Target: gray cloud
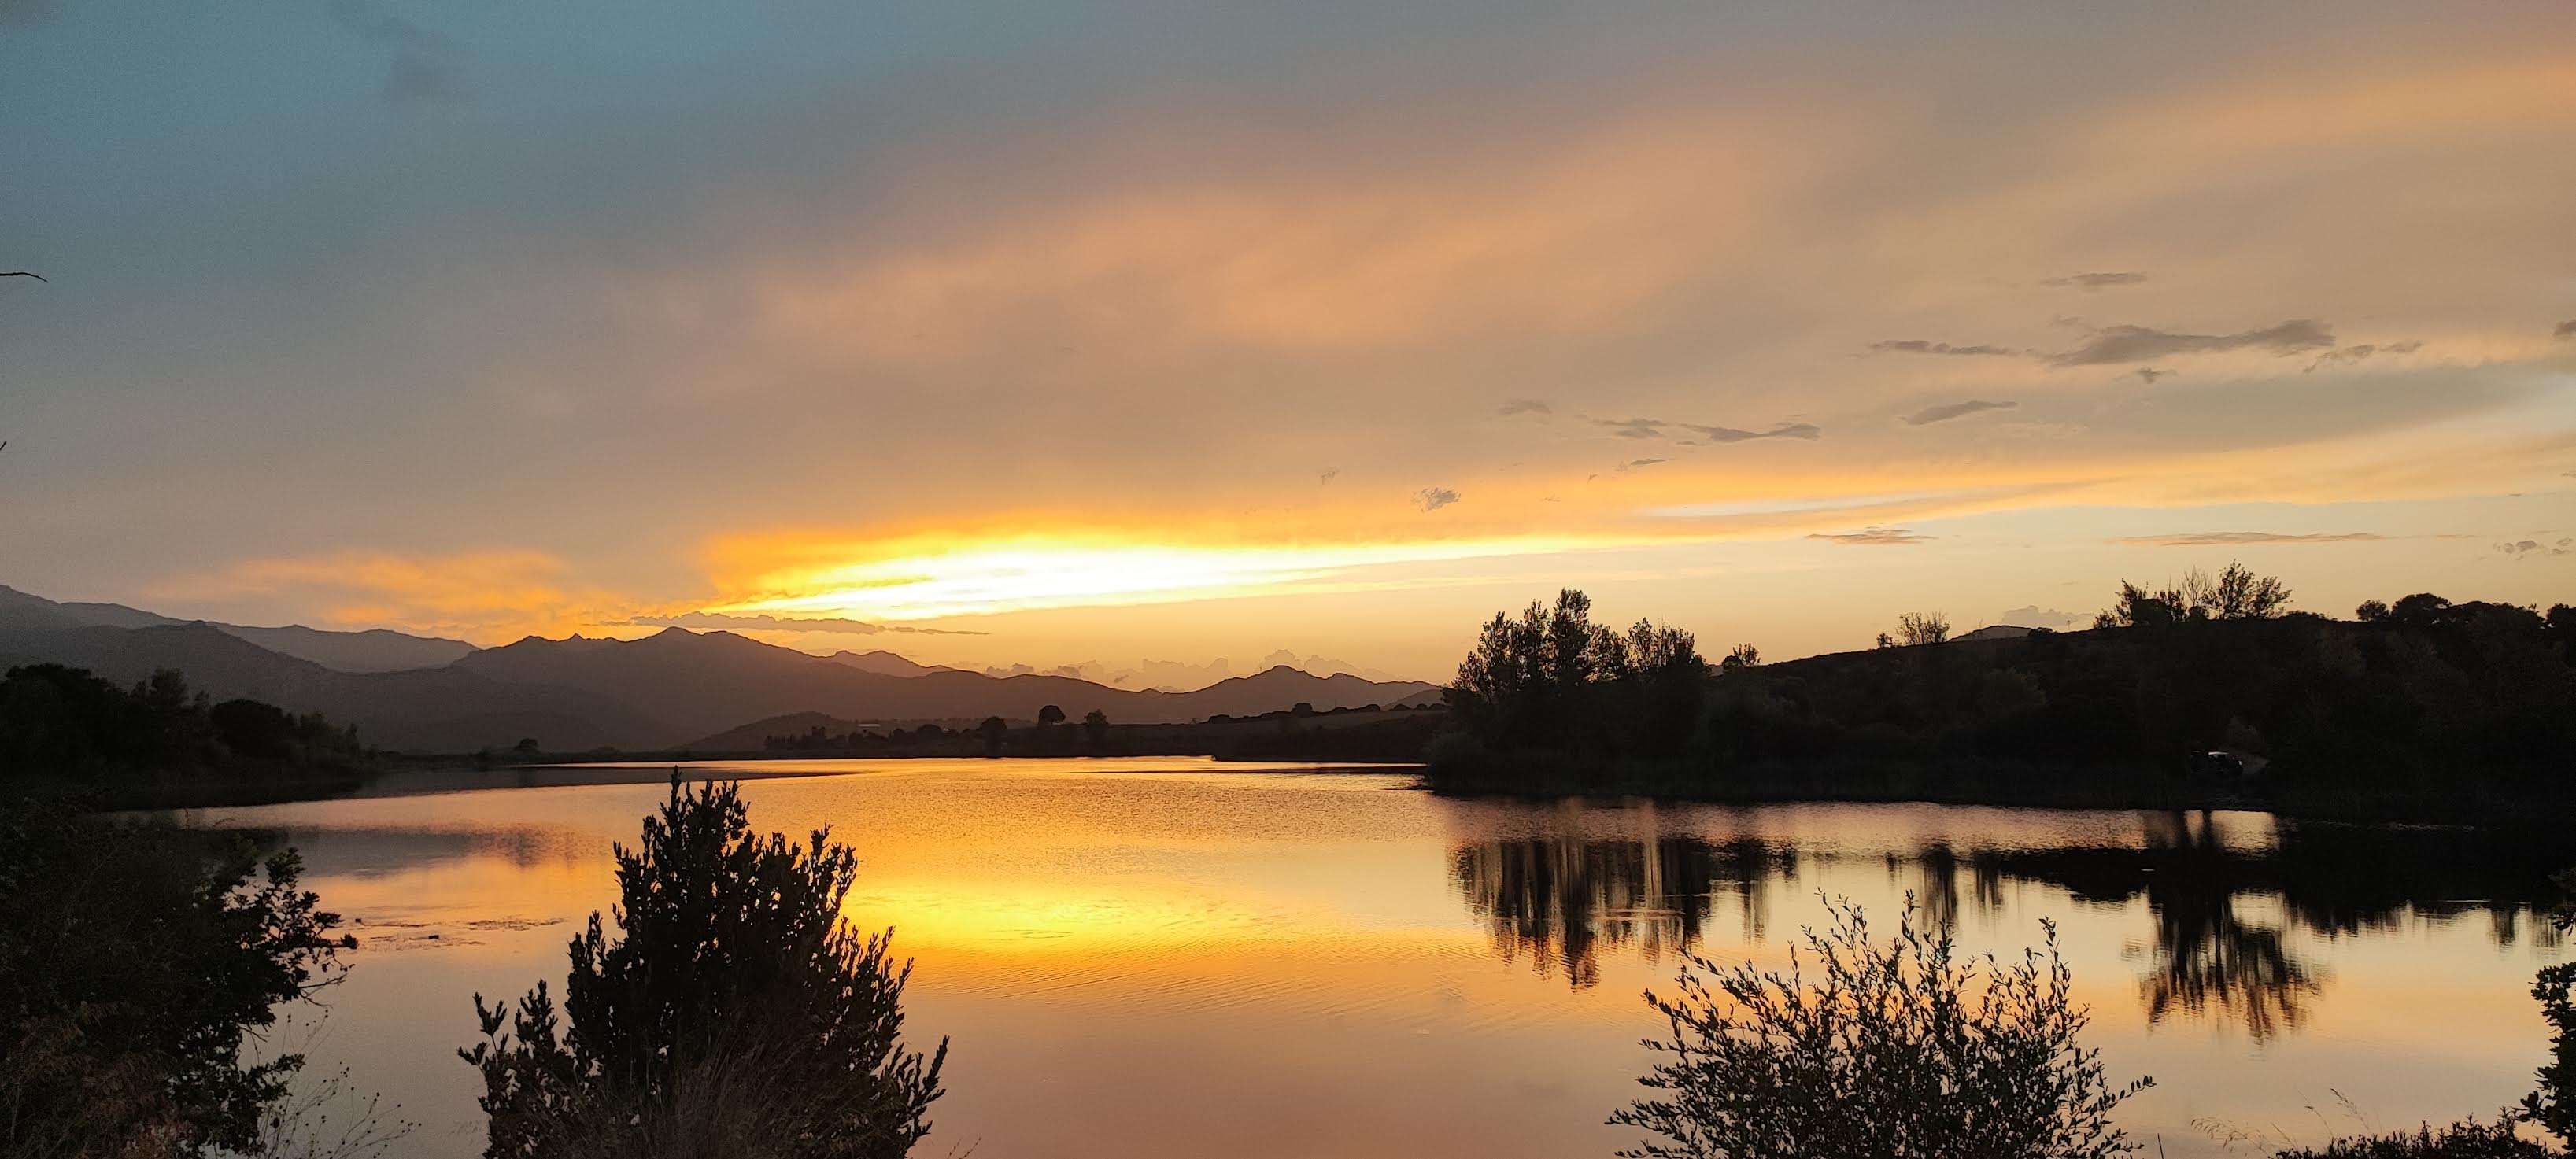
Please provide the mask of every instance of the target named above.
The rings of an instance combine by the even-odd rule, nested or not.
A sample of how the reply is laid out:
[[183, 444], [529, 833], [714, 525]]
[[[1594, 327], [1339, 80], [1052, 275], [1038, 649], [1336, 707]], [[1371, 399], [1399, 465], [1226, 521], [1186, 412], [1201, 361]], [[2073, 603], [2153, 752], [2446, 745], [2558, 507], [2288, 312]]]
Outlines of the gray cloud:
[[2553, 336], [2560, 339], [2576, 338], [2576, 319], [2572, 319], [2559, 323], [2553, 330]]
[[461, 103], [469, 98], [462, 67], [455, 61], [404, 51], [398, 53], [392, 63], [382, 93], [385, 103], [397, 109]]
[[1908, 425], [1924, 425], [1941, 422], [1984, 411], [2013, 408], [2018, 404], [2013, 401], [1968, 400], [1955, 403], [1938, 405], [1926, 408], [1902, 419]]
[[701, 612], [692, 612], [671, 616], [635, 616], [620, 623], [630, 626], [656, 626], [701, 629], [785, 631], [871, 635], [881, 633], [956, 635], [987, 635], [979, 631], [925, 628], [906, 625], [890, 625], [840, 618], [794, 619], [765, 615], [748, 616]]
[[1415, 494], [1414, 501], [1424, 512], [1435, 511], [1460, 501], [1461, 497], [1459, 491], [1438, 487], [1427, 487]]
[[440, 33], [412, 23], [366, 0], [334, 0], [329, 9], [332, 22], [366, 42], [394, 51], [382, 96], [387, 104], [398, 109], [462, 102], [469, 96], [464, 74], [465, 50], [460, 43]]
[[2053, 287], [2069, 287], [2091, 290], [2109, 287], [2139, 284], [2148, 280], [2144, 272], [2118, 271], [2114, 272], [2087, 272], [2043, 280], [2042, 285]]
[[2060, 628], [2088, 622], [2090, 615], [2040, 608], [2036, 604], [2007, 610], [1998, 615], [1997, 623], [2021, 627], [2042, 628]]
[[1649, 439], [1665, 437], [1664, 428], [1673, 424], [1663, 420], [1638, 418], [1634, 419], [1593, 419], [1594, 424], [1609, 429], [1618, 437], [1636, 439]]
[[1495, 417], [1509, 417], [1521, 414], [1552, 415], [1553, 411], [1551, 404], [1543, 400], [1523, 398], [1509, 401], [1498, 407], [1494, 413]]
[[1845, 533], [1812, 533], [1805, 538], [1849, 545], [1873, 546], [1886, 545], [1910, 545], [1925, 542], [1932, 538], [1904, 528], [1872, 527], [1855, 532]]
[[1668, 459], [1657, 457], [1650, 457], [1631, 460], [1621, 465], [1618, 469], [1622, 471], [1630, 470], [1668, 462]]
[[1990, 345], [1971, 345], [1961, 346], [1918, 339], [1882, 340], [1870, 343], [1867, 349], [1872, 353], [1901, 353], [1964, 356], [2018, 356], [2021, 352], [2008, 348]]
[[1756, 432], [1720, 426], [1707, 426], [1692, 424], [1678, 424], [1712, 442], [1723, 444], [1757, 439], [1786, 438], [1813, 441], [1821, 437], [1821, 428], [1809, 423], [1783, 423], [1768, 431]]
[[2373, 533], [2333, 533], [2202, 532], [2113, 538], [2107, 542], [2123, 545], [2183, 547], [2276, 544], [2319, 544], [2384, 540], [2388, 537]]
[[2361, 344], [2340, 347], [2324, 351], [2306, 368], [2307, 372], [2313, 372], [2321, 367], [2350, 365], [2364, 361], [2378, 354], [2405, 354], [2420, 349], [2423, 344], [2419, 339], [2381, 345]]
[[1339, 467], [1322, 470], [1319, 474], [1319, 485], [1328, 485], [1335, 481], [1341, 471]]
[[2553, 544], [2545, 544], [2529, 539], [2511, 542], [2501, 542], [2494, 545], [2495, 550], [2517, 560], [2535, 555], [2566, 556], [2576, 553], [2576, 538], [2561, 538]]
[[2152, 386], [2158, 378], [2172, 376], [2176, 372], [2151, 367], [2139, 367], [2134, 373], [2141, 381]]
[[2223, 335], [2186, 334], [2133, 325], [2117, 325], [2095, 331], [2091, 339], [2076, 348], [2047, 358], [2050, 363], [2061, 366], [2097, 365], [2147, 361], [2172, 355], [2258, 349], [2281, 355], [2335, 346], [2332, 330], [2329, 324], [2314, 319], [2295, 319], [2267, 327]]

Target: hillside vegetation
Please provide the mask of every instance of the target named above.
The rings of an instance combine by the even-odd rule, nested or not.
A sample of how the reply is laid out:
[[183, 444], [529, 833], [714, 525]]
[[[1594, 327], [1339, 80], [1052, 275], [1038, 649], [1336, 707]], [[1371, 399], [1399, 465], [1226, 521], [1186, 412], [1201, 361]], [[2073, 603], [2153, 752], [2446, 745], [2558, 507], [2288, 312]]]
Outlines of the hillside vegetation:
[[1463, 728], [1430, 751], [1434, 786], [1455, 791], [1628, 791], [1730, 798], [1824, 797], [2150, 805], [2234, 803], [2328, 813], [2421, 810], [2460, 816], [2576, 799], [2568, 755], [2576, 750], [2576, 609], [2451, 602], [2427, 593], [2363, 606], [2351, 622], [2286, 611], [2287, 589], [2234, 566], [2159, 592], [2124, 583], [2093, 630], [1952, 642], [1938, 616], [1909, 616], [1879, 649], [1768, 665], [1742, 646], [1705, 679], [1678, 681], [1698, 655], [1621, 665], [1618, 633], [1591, 623], [1580, 592], [1489, 623], [1449, 695]]

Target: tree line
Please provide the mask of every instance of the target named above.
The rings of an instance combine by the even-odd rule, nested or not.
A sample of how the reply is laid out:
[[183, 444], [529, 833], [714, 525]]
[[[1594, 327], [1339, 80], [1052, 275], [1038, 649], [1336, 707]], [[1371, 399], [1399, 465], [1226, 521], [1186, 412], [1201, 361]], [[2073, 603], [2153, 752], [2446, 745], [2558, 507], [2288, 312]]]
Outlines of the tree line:
[[0, 778], [38, 779], [111, 792], [153, 781], [266, 776], [307, 778], [350, 775], [366, 767], [373, 758], [353, 727], [338, 725], [315, 713], [295, 714], [259, 700], [240, 698], [217, 702], [191, 686], [180, 672], [164, 669], [130, 686], [120, 686], [82, 669], [47, 663], [10, 668], [0, 679]]
[[2233, 565], [2154, 589], [2122, 580], [2093, 629], [1959, 643], [1938, 613], [1907, 613], [1877, 649], [1768, 664], [1747, 644], [1712, 668], [1698, 655], [1688, 632], [1643, 621], [1624, 634], [1590, 623], [1590, 602], [1577, 590], [1486, 623], [1447, 691], [1457, 728], [1426, 751], [1438, 787], [1549, 790], [1616, 788], [1708, 796], [1885, 796], [2161, 805], [2224, 796], [2302, 807], [2401, 810], [2428, 800], [2468, 809], [2535, 801], [2576, 804], [2564, 754], [2576, 750], [2576, 609], [2448, 600], [2428, 593], [2363, 604], [2350, 621], [2291, 611], [2283, 582]]

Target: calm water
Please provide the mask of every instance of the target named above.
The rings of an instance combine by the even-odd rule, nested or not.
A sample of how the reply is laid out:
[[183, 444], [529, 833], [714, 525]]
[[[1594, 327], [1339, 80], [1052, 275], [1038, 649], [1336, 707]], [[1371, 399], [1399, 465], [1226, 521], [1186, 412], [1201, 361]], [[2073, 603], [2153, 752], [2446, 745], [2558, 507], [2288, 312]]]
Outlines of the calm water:
[[[2466, 833], [2291, 825], [2253, 814], [2070, 813], [1905, 805], [1696, 806], [1439, 800], [1401, 775], [1261, 772], [1179, 758], [1108, 761], [838, 761], [742, 766], [742, 771], [827, 770], [835, 775], [747, 782], [753, 825], [796, 832], [828, 824], [865, 858], [851, 916], [898, 927], [898, 949], [919, 959], [907, 1004], [914, 1041], [954, 1040], [927, 1155], [1036, 1156], [1604, 1156], [1634, 1135], [1601, 1124], [1650, 1060], [1635, 1040], [1659, 1029], [1638, 994], [1668, 978], [1685, 948], [1716, 959], [1777, 961], [1829, 891], [1885, 914], [1909, 890], [1974, 945], [2018, 950], [2055, 919], [2113, 1075], [2153, 1074], [2159, 1086], [2126, 1106], [2123, 1124], [2176, 1156], [2225, 1154], [2212, 1129], [2299, 1138], [2491, 1111], [2525, 1091], [2545, 1049], [2529, 977], [2565, 952], [2528, 903], [2544, 861]], [[421, 1126], [397, 1154], [447, 1158], [479, 1152], [475, 1075], [452, 1052], [474, 1036], [469, 995], [514, 995], [565, 972], [565, 942], [613, 898], [610, 851], [665, 794], [660, 784], [574, 784], [189, 812], [188, 823], [282, 829], [306, 855], [310, 883], [363, 942], [327, 1019], [287, 1029], [278, 1041], [397, 1100]]]

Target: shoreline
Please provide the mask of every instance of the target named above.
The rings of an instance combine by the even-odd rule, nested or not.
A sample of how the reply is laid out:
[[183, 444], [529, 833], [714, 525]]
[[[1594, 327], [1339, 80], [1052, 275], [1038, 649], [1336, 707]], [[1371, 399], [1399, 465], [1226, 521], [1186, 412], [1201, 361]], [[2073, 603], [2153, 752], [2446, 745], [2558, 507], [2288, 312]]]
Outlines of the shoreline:
[[1234, 772], [1262, 775], [1411, 775], [1418, 790], [1444, 798], [1530, 800], [1621, 798], [1708, 805], [1904, 804], [2058, 811], [2249, 812], [2290, 820], [2378, 825], [2410, 824], [2505, 829], [2558, 824], [2576, 812], [2576, 803], [2463, 797], [2457, 792], [2435, 804], [2414, 793], [2371, 797], [2319, 793], [2273, 782], [2217, 786], [2155, 775], [2107, 782], [2070, 770], [2001, 767], [1943, 768], [1850, 765], [1741, 771], [1726, 785], [1712, 785], [1696, 769], [1641, 763], [1571, 769], [1557, 762], [1480, 760], [1476, 771], [1449, 764], [1222, 758], [1207, 755], [811, 757], [770, 754], [759, 757], [706, 755], [608, 762], [572, 761], [481, 768], [462, 760], [393, 768], [360, 778], [242, 786], [174, 786], [169, 794], [133, 790], [101, 797], [101, 812], [150, 813], [356, 799], [379, 799], [507, 789], [667, 783], [671, 771], [715, 764], [776, 766], [724, 769], [724, 779], [763, 780], [849, 775], [866, 768], [796, 766], [859, 761], [897, 766], [913, 761], [961, 761], [1003, 767], [1025, 761], [1136, 762], [1193, 760], [1203, 767], [1131, 770], [1136, 773]]
[[2436, 779], [2426, 786], [2368, 792], [2270, 777], [2217, 782], [2131, 766], [2065, 768], [1986, 762], [1927, 763], [1843, 762], [1796, 765], [1769, 764], [1717, 773], [1680, 763], [1629, 762], [1575, 766], [1552, 759], [1486, 756], [1425, 765], [1425, 788], [1442, 796], [1544, 798], [1610, 796], [1711, 804], [1896, 803], [2059, 810], [2218, 811], [2262, 812], [2282, 819], [2370, 824], [2425, 824], [2506, 829], [2563, 824], [2576, 814], [2576, 800], [2499, 792], [2463, 778]]

